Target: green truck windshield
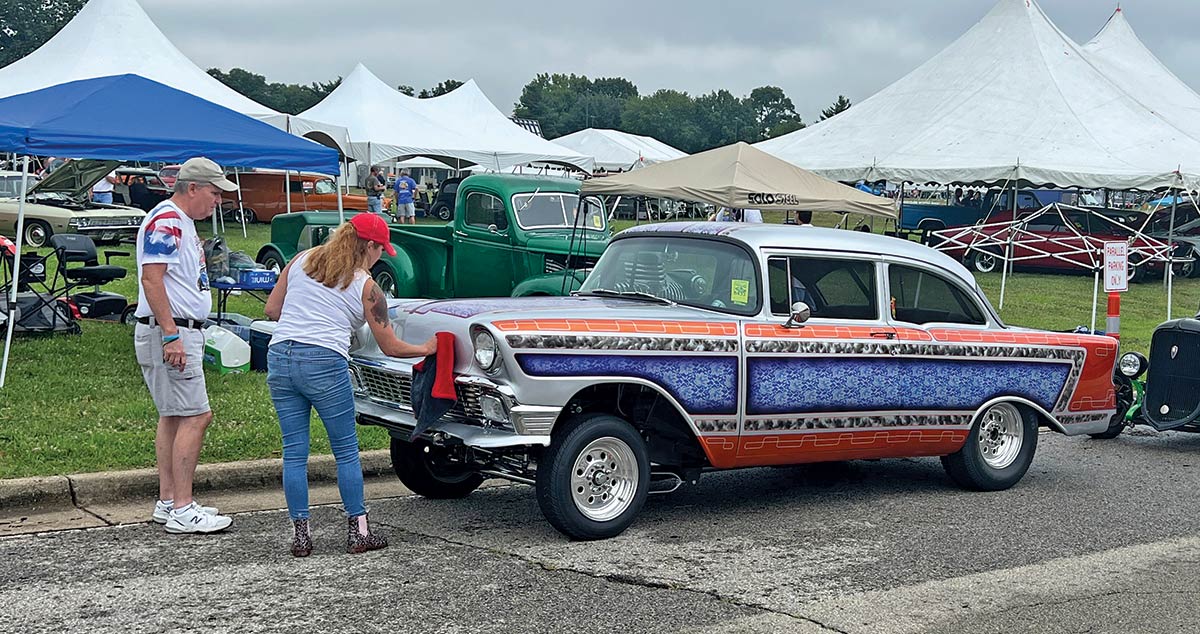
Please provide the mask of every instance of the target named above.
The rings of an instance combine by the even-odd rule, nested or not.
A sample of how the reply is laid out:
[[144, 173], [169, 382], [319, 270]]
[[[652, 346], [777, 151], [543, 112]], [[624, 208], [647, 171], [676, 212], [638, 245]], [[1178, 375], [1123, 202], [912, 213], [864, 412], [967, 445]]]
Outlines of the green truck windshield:
[[[513, 196], [512, 203], [518, 223], [524, 229], [547, 228], [571, 228], [579, 200], [579, 195], [557, 192], [518, 194]], [[602, 232], [606, 226], [602, 207], [596, 199], [586, 198], [584, 202], [584, 215], [579, 221], [579, 227]]]

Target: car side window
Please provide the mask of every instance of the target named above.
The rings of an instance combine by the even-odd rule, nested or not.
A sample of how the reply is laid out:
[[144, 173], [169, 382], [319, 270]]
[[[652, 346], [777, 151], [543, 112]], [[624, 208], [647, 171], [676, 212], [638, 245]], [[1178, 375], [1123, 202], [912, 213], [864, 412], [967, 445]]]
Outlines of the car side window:
[[773, 257], [768, 260], [768, 277], [771, 311], [777, 315], [789, 315], [791, 304], [798, 301], [808, 304], [813, 318], [868, 320], [878, 319], [875, 267], [874, 263], [865, 261], [806, 257]]
[[975, 325], [982, 325], [986, 323], [982, 312], [976, 302], [958, 287], [940, 276], [912, 267], [893, 264], [889, 266], [889, 284], [892, 303], [892, 316], [895, 320], [917, 324], [934, 323], [955, 323]]
[[465, 220], [467, 225], [486, 230], [489, 226], [494, 224], [499, 232], [507, 229], [508, 223], [503, 202], [495, 196], [481, 192], [472, 192], [467, 195], [465, 203]]

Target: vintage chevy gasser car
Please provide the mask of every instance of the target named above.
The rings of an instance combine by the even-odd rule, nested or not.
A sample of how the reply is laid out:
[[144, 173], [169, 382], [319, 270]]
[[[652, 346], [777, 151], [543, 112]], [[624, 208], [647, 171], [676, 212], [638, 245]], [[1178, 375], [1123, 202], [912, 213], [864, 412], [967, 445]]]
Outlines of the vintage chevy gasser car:
[[615, 536], [631, 524], [651, 489], [671, 490], [711, 469], [912, 456], [939, 456], [952, 481], [975, 490], [1003, 490], [1018, 482], [1032, 462], [1041, 425], [1069, 435], [1103, 432], [1115, 411], [1113, 371], [1118, 343], [1112, 338], [1019, 329], [1003, 325], [965, 267], [942, 254], [913, 242], [863, 233], [793, 226], [687, 222], [634, 227], [616, 236], [575, 297], [393, 301], [393, 326], [406, 341], [418, 342], [441, 330], [454, 333], [457, 404], [428, 431], [412, 440], [412, 361], [384, 357], [365, 330], [358, 332], [351, 368], [359, 423], [385, 426], [391, 433], [394, 470], [418, 494], [438, 498], [465, 497], [488, 476], [532, 484], [545, 517], [569, 538], [591, 539]]

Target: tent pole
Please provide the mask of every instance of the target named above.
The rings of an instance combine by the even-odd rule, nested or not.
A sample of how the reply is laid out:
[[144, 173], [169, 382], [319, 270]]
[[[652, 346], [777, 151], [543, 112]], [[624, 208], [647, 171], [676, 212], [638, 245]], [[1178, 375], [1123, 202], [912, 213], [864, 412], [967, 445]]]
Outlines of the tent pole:
[[235, 182], [238, 187], [238, 201], [239, 217], [242, 225], [243, 237], [247, 237], [245, 212], [243, 202], [242, 193], [240, 187], [240, 169], [235, 166]]
[[25, 155], [23, 160], [20, 195], [18, 207], [17, 232], [15, 246], [14, 262], [10, 290], [10, 295], [7, 307], [7, 329], [2, 362], [0, 362], [0, 389], [5, 385], [8, 364], [15, 324], [17, 291], [21, 268], [20, 269], [21, 252], [23, 245], [24, 222], [25, 204], [28, 190], [29, 156]]
[[286, 206], [286, 213], [292, 213], [291, 195], [290, 186], [290, 170], [286, 169], [284, 171], [284, 178], [283, 183]]
[[1171, 319], [1172, 311], [1173, 289], [1173, 242], [1176, 213], [1178, 205], [1179, 196], [1176, 190], [1172, 187], [1172, 207], [1170, 219], [1167, 244], [1168, 248], [1166, 272], [1167, 300], [1167, 320]]
[[343, 203], [343, 198], [340, 187], [337, 191], [338, 191], [337, 201], [339, 217], [339, 224], [344, 223], [345, 221], [345, 217]]
[[1095, 334], [1096, 317], [1098, 300], [1098, 289], [1100, 274], [1098, 268], [1094, 273], [1093, 298], [1093, 304], [1091, 313], [1091, 317], [1089, 333], [1091, 334]]

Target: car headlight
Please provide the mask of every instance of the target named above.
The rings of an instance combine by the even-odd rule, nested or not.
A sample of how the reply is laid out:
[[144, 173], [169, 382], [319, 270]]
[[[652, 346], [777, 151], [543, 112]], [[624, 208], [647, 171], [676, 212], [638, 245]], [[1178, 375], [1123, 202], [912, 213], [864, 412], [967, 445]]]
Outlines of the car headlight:
[[67, 222], [68, 226], [75, 228], [86, 226], [86, 223], [84, 219], [76, 217], [70, 217]]
[[1121, 357], [1118, 363], [1118, 368], [1122, 375], [1131, 378], [1136, 378], [1143, 374], [1148, 365], [1147, 359], [1139, 353], [1135, 352], [1128, 352]]
[[474, 358], [477, 364], [485, 371], [491, 371], [495, 369], [499, 363], [500, 357], [495, 339], [489, 331], [483, 328], [477, 328], [474, 332], [472, 339], [474, 350]]

